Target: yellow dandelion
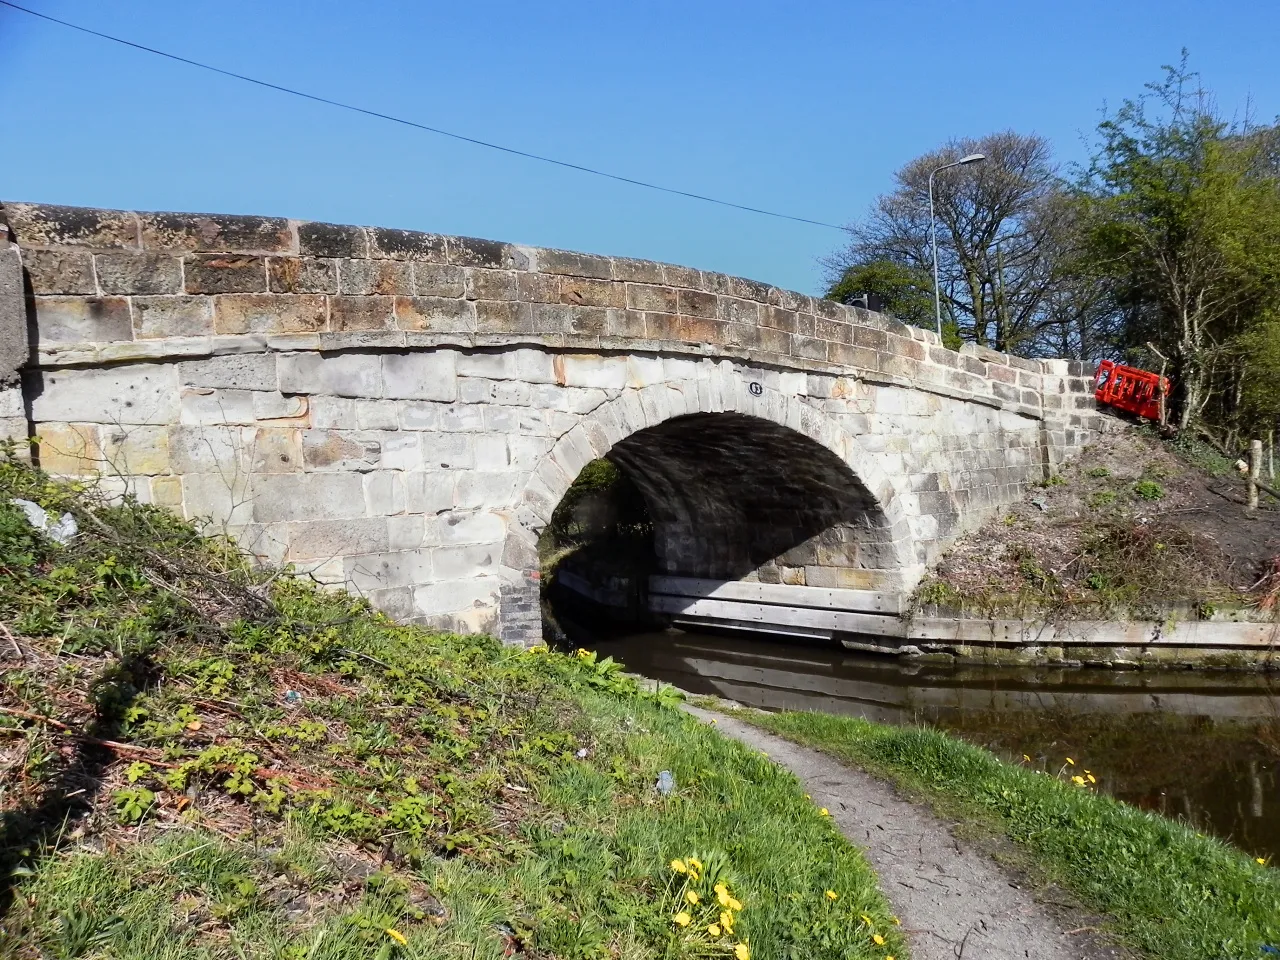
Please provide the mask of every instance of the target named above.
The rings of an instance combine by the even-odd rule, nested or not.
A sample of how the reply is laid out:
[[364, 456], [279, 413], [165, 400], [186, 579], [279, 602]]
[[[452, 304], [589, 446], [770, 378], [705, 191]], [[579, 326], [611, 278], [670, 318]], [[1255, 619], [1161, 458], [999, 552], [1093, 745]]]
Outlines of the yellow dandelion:
[[700, 899], [698, 894], [695, 891], [691, 890], [686, 892], [685, 898], [690, 905], [697, 905]]
[[1071, 778], [1071, 782], [1072, 782], [1078, 785], [1084, 785], [1085, 781], [1084, 777], [1077, 775]]
[[726, 911], [721, 911], [719, 917], [719, 922], [721, 926], [723, 926], [728, 933], [732, 933], [732, 929], [734, 920], [732, 914]]
[[1096, 784], [1097, 781], [1095, 776], [1091, 774], [1086, 774], [1088, 781], [1092, 784]]
[[894, 957], [891, 955], [886, 955], [885, 960], [894, 960]]
[[407, 938], [399, 931], [393, 928], [385, 928], [384, 931], [392, 940], [401, 945], [407, 945]]
[[674, 916], [673, 921], [675, 924], [681, 927], [686, 927], [691, 923], [692, 919], [691, 915], [687, 911], [682, 911]]
[[819, 812], [821, 816], [825, 817], [830, 816], [828, 808], [822, 807]]
[[729, 909], [735, 911], [741, 911], [743, 908], [743, 904], [737, 899], [731, 896], [730, 895], [728, 905]]
[[900, 919], [896, 916], [892, 916], [891, 919], [892, 923], [896, 925], [900, 925], [901, 923]]
[[832, 890], [827, 890], [825, 893], [826, 898], [831, 901], [838, 899], [838, 894]]
[[881, 934], [876, 933], [872, 935], [873, 942], [878, 946], [883, 946], [886, 942], [885, 938]]
[[721, 934], [721, 929], [719, 925], [713, 923], [708, 926], [707, 931], [712, 937], [719, 937]]
[[718, 895], [728, 895], [728, 891], [727, 887], [722, 881], [713, 885], [713, 891]]
[[712, 725], [716, 725], [718, 723], [718, 719], [713, 718], [709, 721]]
[[1257, 864], [1265, 866], [1267, 862], [1266, 858], [1259, 857], [1254, 859]]
[[869, 916], [865, 914], [861, 914], [860, 917], [863, 923], [868, 926], [873, 926], [873, 921]]
[[810, 794], [806, 793], [805, 795], [804, 793], [804, 798], [807, 800], [811, 800], [812, 798]]
[[687, 872], [687, 868], [684, 862], [678, 858], [672, 860], [670, 863], [670, 868], [675, 872], [683, 874]]
[[729, 905], [730, 897], [727, 890], [717, 889], [716, 892], [718, 902], [721, 907], [728, 907]]
[[735, 947], [734, 952], [735, 960], [750, 960], [750, 953], [748, 944], [745, 942], [740, 942]]
[[1075, 764], [1075, 760], [1069, 757], [1065, 758], [1067, 764], [1074, 766]]
[[690, 857], [687, 862], [693, 867], [700, 871], [704, 869], [703, 863], [696, 858]]
[[1023, 760], [1028, 763], [1031, 762], [1031, 758], [1028, 754], [1023, 754]]

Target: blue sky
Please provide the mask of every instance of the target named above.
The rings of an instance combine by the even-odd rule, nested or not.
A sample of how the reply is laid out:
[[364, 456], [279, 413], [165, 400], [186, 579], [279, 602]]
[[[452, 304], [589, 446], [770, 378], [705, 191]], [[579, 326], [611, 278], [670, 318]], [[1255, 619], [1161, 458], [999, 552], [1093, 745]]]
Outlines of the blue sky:
[[[1185, 47], [1228, 113], [1251, 101], [1260, 120], [1280, 114], [1280, 70], [1275, 69], [1280, 4], [1125, 0], [1046, 4], [999, 2], [602, 2], [589, 3], [223, 0], [216, 4], [126, 0], [24, 0], [34, 9], [194, 59], [473, 136], [642, 179], [819, 220], [844, 223], [861, 215], [902, 163], [948, 138], [1010, 128], [1047, 135], [1063, 160], [1079, 160], [1102, 107], [1136, 93]], [[840, 243], [841, 234], [611, 183], [245, 85], [0, 9], [0, 198], [128, 208], [254, 213], [410, 228], [657, 259], [739, 274], [812, 293], [822, 286], [818, 259]]]

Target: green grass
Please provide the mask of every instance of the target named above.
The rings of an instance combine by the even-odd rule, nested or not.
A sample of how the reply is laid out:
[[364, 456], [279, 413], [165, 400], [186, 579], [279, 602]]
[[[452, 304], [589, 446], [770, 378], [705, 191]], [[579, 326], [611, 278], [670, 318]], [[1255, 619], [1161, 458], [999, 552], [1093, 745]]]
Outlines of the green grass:
[[1161, 960], [1212, 960], [1259, 957], [1262, 945], [1280, 945], [1280, 871], [1258, 864], [1230, 846], [1154, 814], [1147, 813], [1072, 783], [1070, 777], [1085, 774], [1064, 762], [1062, 776], [1005, 763], [987, 751], [930, 729], [889, 727], [854, 718], [809, 713], [741, 714], [744, 719], [798, 742], [824, 749], [842, 760], [861, 765], [935, 801], [941, 811], [1003, 833], [1020, 845], [1045, 875], [1073, 891], [1085, 905], [1110, 917], [1116, 934]]
[[[731, 957], [743, 941], [756, 957], [881, 959], [904, 948], [868, 864], [808, 802], [792, 776], [674, 709], [672, 696], [644, 693], [607, 659], [505, 649], [490, 638], [447, 635], [397, 625], [346, 594], [324, 592], [286, 574], [252, 568], [231, 546], [147, 506], [110, 503], [0, 458], [0, 751], [0, 955], [27, 958], [354, 960], [358, 958], [628, 958]], [[35, 533], [8, 500], [16, 495], [76, 515], [82, 534], [64, 548]], [[711, 934], [718, 880], [744, 905], [732, 930]], [[697, 881], [669, 866], [676, 857], [705, 865]], [[660, 771], [671, 771], [677, 787], [666, 797], [654, 788]], [[703, 898], [696, 907], [681, 899], [690, 881]], [[683, 929], [672, 922], [682, 908], [696, 919]]]

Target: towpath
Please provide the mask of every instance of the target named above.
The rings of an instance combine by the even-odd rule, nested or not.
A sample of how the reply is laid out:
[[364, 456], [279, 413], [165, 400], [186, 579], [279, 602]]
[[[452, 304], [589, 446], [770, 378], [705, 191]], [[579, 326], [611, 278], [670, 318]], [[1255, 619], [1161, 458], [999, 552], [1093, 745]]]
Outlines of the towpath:
[[768, 755], [770, 759], [794, 772], [818, 806], [826, 807], [843, 835], [862, 850], [880, 878], [881, 887], [907, 932], [913, 960], [1098, 960], [1127, 957], [1126, 953], [1099, 940], [1089, 927], [1068, 929], [1052, 911], [988, 856], [955, 838], [950, 825], [921, 805], [901, 798], [893, 787], [860, 770], [843, 765], [822, 752], [803, 747], [730, 716], [687, 705], [685, 710], [707, 723], [714, 719], [720, 732]]

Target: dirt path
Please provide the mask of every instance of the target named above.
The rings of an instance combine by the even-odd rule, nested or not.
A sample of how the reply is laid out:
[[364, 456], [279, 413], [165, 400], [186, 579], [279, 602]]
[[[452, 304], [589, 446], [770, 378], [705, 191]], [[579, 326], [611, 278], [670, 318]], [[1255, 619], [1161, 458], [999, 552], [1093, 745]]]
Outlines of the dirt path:
[[891, 786], [859, 770], [844, 766], [819, 751], [802, 747], [731, 717], [686, 705], [685, 710], [707, 723], [715, 717], [718, 731], [768, 755], [772, 760], [794, 772], [816, 804], [827, 808], [843, 835], [863, 851], [880, 878], [881, 886], [908, 934], [914, 960], [1095, 960], [1126, 955], [1078, 931], [1067, 932], [1049, 910], [984, 854], [970, 849], [954, 837], [949, 825], [918, 804], [902, 799]]

